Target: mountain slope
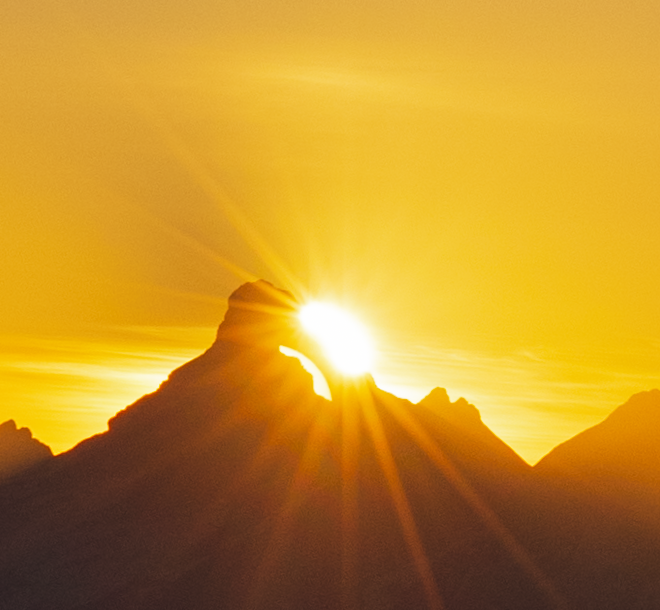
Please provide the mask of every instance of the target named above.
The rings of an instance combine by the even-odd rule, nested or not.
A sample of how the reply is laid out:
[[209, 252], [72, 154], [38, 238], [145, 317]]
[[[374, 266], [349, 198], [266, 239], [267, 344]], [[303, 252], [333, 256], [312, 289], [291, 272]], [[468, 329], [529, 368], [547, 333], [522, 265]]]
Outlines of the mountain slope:
[[656, 389], [634, 395], [601, 423], [577, 435], [554, 449], [537, 464], [536, 468], [539, 472], [559, 474], [580, 478], [597, 479], [601, 480], [614, 477], [628, 480], [632, 483], [636, 482], [660, 493], [660, 390]]
[[536, 465], [535, 470], [539, 475], [568, 487], [577, 487], [604, 502], [613, 510], [619, 510], [624, 518], [633, 518], [637, 521], [643, 521], [660, 533], [660, 389], [635, 394], [601, 423], [577, 435], [554, 449]]

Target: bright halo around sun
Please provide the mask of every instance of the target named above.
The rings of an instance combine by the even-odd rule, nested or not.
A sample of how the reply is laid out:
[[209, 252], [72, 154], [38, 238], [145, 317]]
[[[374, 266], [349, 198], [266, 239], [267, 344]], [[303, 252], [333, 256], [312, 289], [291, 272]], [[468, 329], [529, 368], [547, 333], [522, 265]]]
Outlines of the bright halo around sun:
[[303, 306], [299, 313], [299, 318], [305, 331], [318, 342], [327, 358], [338, 371], [348, 376], [356, 376], [366, 373], [371, 368], [374, 358], [374, 348], [370, 337], [366, 329], [360, 321], [344, 310], [332, 304], [319, 302], [312, 302]]

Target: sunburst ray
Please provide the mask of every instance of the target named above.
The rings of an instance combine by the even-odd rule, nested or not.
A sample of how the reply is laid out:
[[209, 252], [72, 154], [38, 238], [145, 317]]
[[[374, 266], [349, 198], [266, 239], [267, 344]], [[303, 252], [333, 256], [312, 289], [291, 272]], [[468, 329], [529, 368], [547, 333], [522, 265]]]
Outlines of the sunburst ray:
[[389, 490], [402, 530], [405, 539], [424, 589], [429, 608], [433, 610], [442, 610], [444, 606], [431, 566], [420, 536], [411, 507], [399, 475], [395, 460], [369, 389], [365, 388], [360, 394], [360, 406], [373, 442], [376, 451], [376, 455], [388, 485]]
[[566, 602], [552, 582], [539, 567], [527, 551], [516, 539], [492, 509], [488, 506], [423, 427], [414, 419], [410, 413], [392, 402], [386, 401], [386, 405], [394, 417], [432, 461], [478, 516], [497, 537], [512, 557], [518, 564], [533, 580], [544, 593], [554, 608], [561, 610], [567, 608]]
[[329, 413], [320, 412], [309, 431], [306, 443], [297, 468], [286, 495], [286, 498], [278, 514], [271, 534], [254, 577], [248, 597], [247, 608], [259, 608], [263, 601], [263, 597], [276, 569], [278, 564], [282, 559], [293, 539], [292, 532], [295, 520], [306, 498], [306, 489], [317, 476], [324, 440], [328, 438], [326, 426]]

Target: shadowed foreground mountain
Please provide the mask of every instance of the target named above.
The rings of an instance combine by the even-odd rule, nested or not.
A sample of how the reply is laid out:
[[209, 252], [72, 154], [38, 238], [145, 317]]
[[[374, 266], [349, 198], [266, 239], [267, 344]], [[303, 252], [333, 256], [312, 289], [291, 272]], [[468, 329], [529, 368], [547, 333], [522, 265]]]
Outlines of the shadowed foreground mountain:
[[[476, 408], [462, 399], [452, 403], [444, 390], [437, 389], [416, 405], [379, 390], [368, 376], [349, 382], [335, 376], [297, 330], [293, 297], [264, 282], [243, 285], [233, 294], [215, 342], [206, 353], [173, 372], [157, 391], [142, 398], [110, 420], [108, 432], [86, 440], [71, 451], [45, 461], [0, 485], [0, 608], [9, 610], [212, 609], [502, 609], [591, 608], [600, 610], [660, 608], [660, 530], [658, 460], [660, 394], [657, 390], [635, 396], [604, 422], [552, 451], [535, 469], [530, 467], [484, 425]], [[326, 373], [334, 399], [330, 402], [314, 394], [311, 379], [296, 360], [278, 352], [281, 344], [308, 354]]]

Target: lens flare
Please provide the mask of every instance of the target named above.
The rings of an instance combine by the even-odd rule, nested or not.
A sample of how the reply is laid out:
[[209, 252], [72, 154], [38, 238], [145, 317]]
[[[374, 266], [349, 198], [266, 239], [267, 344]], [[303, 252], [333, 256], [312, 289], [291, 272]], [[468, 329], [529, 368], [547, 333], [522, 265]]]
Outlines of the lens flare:
[[337, 370], [343, 374], [351, 376], [355, 376], [366, 373], [372, 366], [374, 358], [374, 351], [372, 342], [366, 329], [356, 318], [336, 305], [318, 302], [312, 302], [302, 307], [299, 313], [299, 318], [305, 331], [318, 342], [326, 357]]

